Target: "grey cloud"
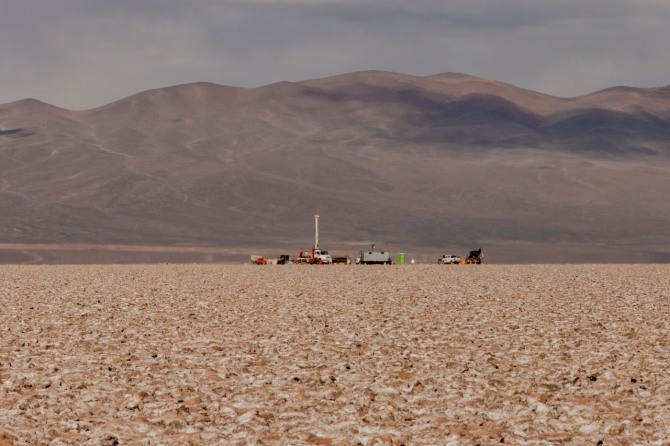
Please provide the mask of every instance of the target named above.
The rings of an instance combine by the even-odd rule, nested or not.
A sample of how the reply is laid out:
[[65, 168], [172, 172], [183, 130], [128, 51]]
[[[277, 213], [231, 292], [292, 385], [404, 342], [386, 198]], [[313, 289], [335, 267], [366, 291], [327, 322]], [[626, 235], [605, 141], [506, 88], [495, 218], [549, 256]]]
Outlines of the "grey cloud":
[[283, 80], [295, 81], [365, 69], [381, 69], [420, 75], [457, 71], [501, 80], [528, 88], [564, 96], [581, 94], [614, 85], [657, 86], [670, 83], [670, 61], [666, 56], [665, 44], [670, 38], [666, 25], [670, 16], [670, 3], [658, 0], [563, 0], [559, 2], [544, 0], [420, 0], [413, 2], [397, 0], [329, 1], [213, 0], [0, 0], [0, 49], [4, 55], [0, 60], [0, 103], [31, 96], [71, 109], [97, 106], [145, 89], [200, 80], [240, 86], [256, 86]]

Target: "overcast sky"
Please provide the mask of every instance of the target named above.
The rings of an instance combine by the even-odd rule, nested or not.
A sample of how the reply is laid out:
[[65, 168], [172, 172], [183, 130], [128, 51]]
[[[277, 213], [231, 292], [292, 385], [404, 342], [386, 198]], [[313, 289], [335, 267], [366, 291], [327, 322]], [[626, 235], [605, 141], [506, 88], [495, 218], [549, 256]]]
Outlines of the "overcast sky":
[[559, 96], [574, 96], [617, 85], [650, 87], [670, 85], [670, 0], [59, 0], [0, 0], [0, 104], [31, 97], [65, 108], [80, 109], [96, 107], [147, 89], [197, 81], [208, 81], [230, 86], [255, 87], [283, 80], [297, 81], [368, 69], [387, 70], [416, 75], [427, 75], [450, 71], [476, 75]]

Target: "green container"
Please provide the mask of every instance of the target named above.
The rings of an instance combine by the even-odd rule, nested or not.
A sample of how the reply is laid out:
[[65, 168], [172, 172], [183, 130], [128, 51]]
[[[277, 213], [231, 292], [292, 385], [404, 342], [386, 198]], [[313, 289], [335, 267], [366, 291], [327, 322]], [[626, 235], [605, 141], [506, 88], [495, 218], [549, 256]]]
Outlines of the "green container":
[[398, 253], [397, 256], [396, 264], [400, 265], [404, 265], [405, 263], [405, 254], [403, 253]]

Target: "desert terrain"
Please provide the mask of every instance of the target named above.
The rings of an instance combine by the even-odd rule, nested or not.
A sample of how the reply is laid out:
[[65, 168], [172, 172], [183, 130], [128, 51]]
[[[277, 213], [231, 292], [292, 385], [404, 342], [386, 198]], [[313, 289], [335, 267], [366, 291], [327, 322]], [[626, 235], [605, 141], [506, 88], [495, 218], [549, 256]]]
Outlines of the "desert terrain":
[[395, 445], [523, 444], [528, 445], [662, 445], [670, 440], [670, 265], [629, 265], [329, 266], [159, 265], [52, 266], [0, 266], [0, 445], [246, 445], [250, 444]]
[[[246, 249], [244, 260], [264, 249], [292, 254], [311, 246], [314, 213], [322, 215], [322, 240], [326, 249], [356, 252], [373, 242], [387, 250], [436, 257], [446, 252], [462, 254], [481, 246], [494, 263], [670, 263], [670, 204], [664, 191], [670, 190], [670, 86], [649, 89], [616, 87], [575, 98], [559, 98], [491, 80], [451, 72], [423, 77], [374, 70], [298, 82], [281, 82], [256, 88], [243, 88], [200, 82], [148, 90], [93, 109], [74, 111], [30, 99], [0, 105], [0, 243], [26, 246], [5, 253], [0, 245], [0, 263], [148, 263], [160, 257], [172, 263], [205, 263], [209, 254], [112, 251], [33, 249], [29, 245], [91, 245], [171, 247], [200, 246], [218, 250]], [[213, 261], [228, 261], [215, 254]]]

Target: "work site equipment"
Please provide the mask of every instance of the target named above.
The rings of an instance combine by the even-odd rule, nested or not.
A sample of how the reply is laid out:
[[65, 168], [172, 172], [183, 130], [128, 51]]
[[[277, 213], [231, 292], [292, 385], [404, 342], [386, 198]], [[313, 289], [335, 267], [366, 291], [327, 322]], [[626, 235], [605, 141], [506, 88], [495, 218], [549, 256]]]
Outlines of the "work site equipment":
[[479, 250], [471, 250], [467, 258], [464, 259], [459, 263], [464, 264], [481, 264], [484, 256], [483, 255], [481, 248], [477, 249]]
[[319, 233], [318, 226], [319, 214], [314, 214], [315, 222], [315, 241], [311, 250], [301, 251], [294, 263], [319, 264], [332, 264], [332, 259], [328, 252], [319, 248]]
[[257, 265], [263, 265], [267, 264], [267, 262], [265, 258], [261, 256], [257, 255], [251, 255], [251, 263]]
[[379, 251], [375, 251], [375, 244], [372, 244], [372, 248], [371, 251], [360, 251], [359, 256], [356, 263], [363, 264], [385, 264], [392, 265], [391, 257], [389, 252]]

